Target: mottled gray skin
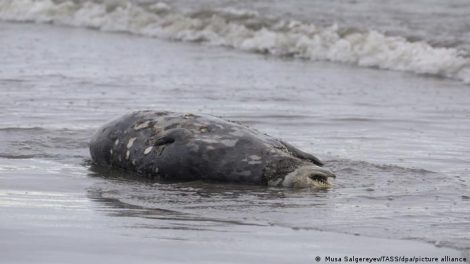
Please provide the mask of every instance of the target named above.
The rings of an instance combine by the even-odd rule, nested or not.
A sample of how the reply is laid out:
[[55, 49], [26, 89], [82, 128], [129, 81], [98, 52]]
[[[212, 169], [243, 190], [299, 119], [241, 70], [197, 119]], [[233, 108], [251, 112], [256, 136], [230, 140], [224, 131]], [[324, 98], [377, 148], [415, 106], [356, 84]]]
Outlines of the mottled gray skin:
[[304, 187], [328, 187], [328, 178], [335, 175], [328, 170], [320, 168], [322, 164], [317, 158], [281, 141], [239, 124], [211, 116], [168, 112], [141, 111], [128, 114], [107, 124], [98, 130], [92, 139], [90, 145], [90, 152], [93, 160], [97, 165], [126, 169], [156, 179], [181, 180], [202, 180], [245, 183], [275, 186]]

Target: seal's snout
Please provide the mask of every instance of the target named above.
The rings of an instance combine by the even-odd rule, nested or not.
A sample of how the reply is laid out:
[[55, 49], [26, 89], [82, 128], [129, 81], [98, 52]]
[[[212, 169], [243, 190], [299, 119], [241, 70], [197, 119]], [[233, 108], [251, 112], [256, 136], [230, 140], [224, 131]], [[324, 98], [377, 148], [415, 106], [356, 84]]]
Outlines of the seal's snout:
[[294, 171], [288, 174], [283, 181], [282, 185], [287, 187], [302, 188], [314, 187], [315, 188], [326, 188], [331, 187], [330, 178], [336, 178], [335, 174], [330, 171], [331, 170], [326, 169], [313, 165], [305, 165], [298, 168]]

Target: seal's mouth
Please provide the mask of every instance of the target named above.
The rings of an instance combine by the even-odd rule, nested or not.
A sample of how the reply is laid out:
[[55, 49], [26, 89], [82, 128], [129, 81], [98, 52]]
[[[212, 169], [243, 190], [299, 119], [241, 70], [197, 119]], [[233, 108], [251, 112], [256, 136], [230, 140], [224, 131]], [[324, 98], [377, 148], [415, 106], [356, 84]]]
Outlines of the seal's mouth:
[[335, 176], [335, 175], [331, 173], [327, 174], [321, 173], [316, 173], [309, 175], [309, 177], [311, 181], [312, 187], [321, 188], [328, 188], [332, 186], [332, 184], [333, 183], [329, 182], [329, 178], [334, 178]]

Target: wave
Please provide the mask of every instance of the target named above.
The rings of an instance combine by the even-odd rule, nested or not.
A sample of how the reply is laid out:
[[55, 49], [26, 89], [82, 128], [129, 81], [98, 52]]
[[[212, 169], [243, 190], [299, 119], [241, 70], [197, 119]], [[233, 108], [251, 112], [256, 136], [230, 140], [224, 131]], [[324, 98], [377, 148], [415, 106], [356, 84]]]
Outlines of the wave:
[[314, 24], [293, 20], [285, 20], [260, 16], [257, 12], [227, 8], [210, 10], [180, 11], [164, 3], [147, 4], [141, 5], [124, 1], [112, 1], [105, 3], [64, 1], [59, 3], [48, 0], [3, 0], [0, 4], [0, 20], [9, 21], [44, 23], [91, 28], [104, 31], [121, 32], [173, 40], [205, 43], [217, 46], [224, 46], [246, 51], [313, 60], [343, 62], [360, 66], [440, 76], [470, 83], [470, 59], [466, 52], [453, 48], [435, 47], [423, 41], [413, 42], [401, 37], [387, 36], [374, 30], [357, 30], [340, 28], [336, 25], [320, 27]]

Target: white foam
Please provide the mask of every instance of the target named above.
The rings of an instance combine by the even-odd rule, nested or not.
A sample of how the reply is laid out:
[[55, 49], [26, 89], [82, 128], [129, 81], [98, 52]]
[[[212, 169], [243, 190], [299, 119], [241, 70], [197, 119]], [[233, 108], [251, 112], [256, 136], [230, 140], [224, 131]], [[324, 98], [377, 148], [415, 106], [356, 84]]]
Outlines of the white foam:
[[21, 21], [56, 24], [99, 29], [105, 31], [115, 31], [175, 40], [207, 43], [211, 45], [224, 46], [246, 51], [263, 53], [281, 56], [289, 56], [312, 60], [323, 60], [349, 63], [361, 66], [434, 75], [451, 78], [470, 83], [470, 59], [464, 56], [463, 52], [452, 48], [441, 48], [433, 47], [425, 42], [411, 42], [403, 38], [387, 36], [375, 31], [348, 33], [341, 33], [337, 26], [321, 27], [297, 21], [290, 21], [262, 18], [258, 13], [247, 10], [223, 9], [194, 13], [178, 11], [163, 3], [146, 6], [140, 6], [127, 2], [114, 6], [91, 2], [77, 3], [68, 1], [57, 4], [50, 0], [2, 0], [0, 4], [0, 19], [8, 21]]

